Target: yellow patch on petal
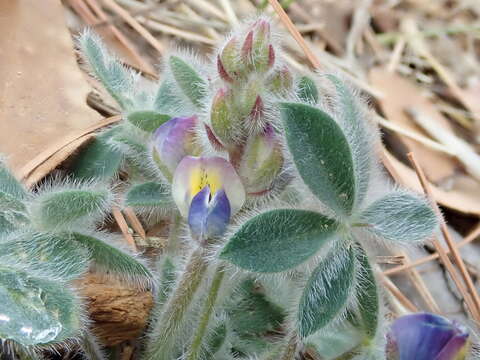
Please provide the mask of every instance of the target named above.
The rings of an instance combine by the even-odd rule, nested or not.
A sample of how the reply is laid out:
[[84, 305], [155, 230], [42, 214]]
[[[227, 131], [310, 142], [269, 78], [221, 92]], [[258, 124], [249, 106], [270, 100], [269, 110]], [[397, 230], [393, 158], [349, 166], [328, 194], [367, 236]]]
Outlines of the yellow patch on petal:
[[200, 167], [193, 169], [190, 175], [190, 191], [191, 197], [193, 197], [206, 186], [209, 185], [212, 197], [216, 191], [220, 189], [222, 186], [221, 178], [217, 171], [211, 170], [208, 172], [204, 169]]

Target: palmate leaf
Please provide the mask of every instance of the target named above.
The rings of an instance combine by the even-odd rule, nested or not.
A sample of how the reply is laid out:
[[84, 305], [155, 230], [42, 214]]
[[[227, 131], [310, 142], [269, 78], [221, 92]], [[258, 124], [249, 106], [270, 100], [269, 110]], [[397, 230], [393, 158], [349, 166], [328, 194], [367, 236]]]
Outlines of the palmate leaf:
[[98, 236], [87, 235], [75, 232], [71, 234], [70, 239], [77, 244], [88, 249], [91, 257], [97, 267], [105, 271], [112, 272], [126, 279], [136, 281], [140, 283], [148, 283], [152, 277], [150, 270], [143, 264], [136, 259], [131, 255], [106, 242]]
[[306, 285], [300, 301], [298, 315], [298, 330], [301, 337], [307, 337], [330, 323], [336, 318], [341, 315], [346, 308], [349, 297], [353, 290], [355, 273], [355, 255], [352, 247], [344, 246], [343, 247], [335, 249], [328, 255], [322, 261], [312, 273]]
[[178, 85], [186, 96], [190, 99], [195, 106], [200, 107], [202, 106], [202, 101], [205, 95], [204, 93], [206, 86], [205, 80], [201, 78], [199, 74], [186, 62], [178, 56], [171, 56], [169, 60], [169, 64], [174, 78]]
[[38, 229], [52, 231], [56, 231], [70, 228], [72, 225], [76, 225], [86, 220], [91, 222], [100, 220], [105, 211], [110, 209], [112, 200], [112, 195], [109, 188], [99, 186], [96, 188], [91, 187], [66, 189], [53, 189], [39, 193], [30, 205], [30, 212], [32, 220]]
[[393, 192], [376, 201], [367, 208], [361, 215], [361, 221], [368, 225], [366, 229], [376, 235], [387, 240], [395, 242], [411, 243], [425, 240], [432, 236], [438, 225], [438, 220], [436, 214], [426, 200], [406, 192]]
[[249, 271], [270, 273], [288, 270], [304, 262], [316, 253], [320, 247], [326, 243], [334, 234], [337, 228], [336, 222], [318, 213], [304, 210], [282, 209], [269, 211], [254, 217], [246, 222], [231, 238], [220, 254], [221, 258]]
[[285, 128], [287, 143], [297, 169], [302, 179], [315, 196], [339, 215], [350, 215], [355, 201], [355, 181], [353, 161], [349, 145], [342, 130], [328, 114], [312, 106], [294, 103], [281, 103], [281, 109], [282, 117]]
[[171, 116], [163, 114], [153, 111], [136, 111], [128, 114], [127, 119], [130, 123], [142, 130], [146, 132], [152, 133], [159, 127], [166, 122], [171, 119]]
[[148, 207], [162, 209], [169, 209], [174, 206], [172, 200], [169, 186], [155, 182], [148, 182], [141, 184], [133, 185], [126, 194], [125, 203], [127, 206], [144, 208]]
[[72, 174], [75, 178], [84, 180], [97, 179], [107, 180], [113, 178], [118, 174], [122, 161], [122, 154], [118, 149], [114, 149], [109, 142], [112, 137], [119, 133], [120, 129], [119, 125], [112, 128], [100, 134], [77, 155], [70, 168]]
[[0, 323], [0, 339], [15, 341], [23, 346], [46, 345], [64, 341], [77, 335], [81, 329], [81, 310], [79, 301], [65, 283], [57, 281], [51, 281], [4, 265], [0, 265]]

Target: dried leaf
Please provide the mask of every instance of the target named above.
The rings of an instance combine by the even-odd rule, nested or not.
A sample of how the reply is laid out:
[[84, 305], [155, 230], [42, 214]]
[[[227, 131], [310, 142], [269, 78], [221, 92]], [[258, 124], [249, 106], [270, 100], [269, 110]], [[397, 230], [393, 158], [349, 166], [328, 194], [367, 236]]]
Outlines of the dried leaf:
[[[9, 165], [17, 176], [25, 164], [58, 142], [59, 149], [70, 146], [66, 154], [73, 152], [73, 141], [77, 146], [84, 142], [77, 137], [66, 144], [58, 141], [73, 132], [78, 132], [99, 121], [102, 117], [86, 105], [86, 96], [90, 89], [76, 62], [71, 37], [65, 25], [62, 4], [56, 1], [41, 2], [33, 0], [0, 2], [0, 12], [2, 16], [0, 31], [3, 35], [0, 41], [0, 55], [2, 62], [0, 69], [0, 80], [3, 106], [0, 107], [0, 152], [7, 154]], [[67, 156], [58, 156], [53, 168]], [[49, 159], [58, 152], [51, 149]]]

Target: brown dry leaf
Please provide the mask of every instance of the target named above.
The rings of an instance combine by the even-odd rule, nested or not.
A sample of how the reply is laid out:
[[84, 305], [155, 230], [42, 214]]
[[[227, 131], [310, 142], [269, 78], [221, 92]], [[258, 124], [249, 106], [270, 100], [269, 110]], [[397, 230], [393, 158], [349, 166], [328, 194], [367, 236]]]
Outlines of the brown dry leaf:
[[[369, 74], [370, 83], [384, 95], [378, 100], [387, 119], [406, 129], [428, 136], [404, 111], [412, 107], [420, 109], [440, 126], [447, 129], [451, 129], [450, 124], [428, 99], [424, 97], [419, 89], [407, 80], [398, 75], [383, 68], [378, 67], [371, 70]], [[401, 136], [402, 141], [409, 150], [415, 153], [416, 157], [420, 163], [430, 181], [438, 184], [440, 181], [453, 175], [458, 165], [457, 161], [453, 158], [447, 155], [431, 149], [411, 139]]]
[[[2, 63], [0, 70], [0, 152], [6, 154], [8, 163], [16, 175], [20, 177], [22, 168], [39, 154], [49, 153], [45, 161], [54, 157], [60, 162], [65, 158], [61, 152], [72, 153], [72, 141], [62, 142], [64, 138], [72, 138], [71, 134], [80, 132], [101, 120], [101, 116], [86, 105], [86, 96], [90, 89], [76, 62], [71, 38], [64, 21], [64, 13], [60, 1], [21, 0], [23, 1], [0, 1], [0, 35], [0, 56]], [[52, 149], [52, 144], [58, 144], [58, 149]], [[58, 164], [49, 164], [54, 168]], [[84, 143], [77, 140], [77, 145]], [[35, 161], [42, 163], [42, 158]]]
[[[456, 178], [454, 187], [448, 191], [442, 189], [432, 184], [431, 187], [435, 198], [438, 203], [446, 207], [456, 210], [465, 214], [480, 216], [480, 193], [478, 190], [478, 183], [470, 177], [462, 176]], [[415, 171], [408, 166], [402, 163], [387, 151], [384, 151], [384, 155], [388, 161], [388, 165], [393, 168], [396, 180], [405, 186], [415, 191], [423, 193], [423, 191]]]

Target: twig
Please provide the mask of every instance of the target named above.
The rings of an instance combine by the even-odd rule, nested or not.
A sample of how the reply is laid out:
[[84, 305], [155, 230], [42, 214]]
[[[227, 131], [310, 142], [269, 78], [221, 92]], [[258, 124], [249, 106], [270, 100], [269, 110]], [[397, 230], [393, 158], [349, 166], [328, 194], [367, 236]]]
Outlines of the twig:
[[[441, 314], [441, 311], [438, 305], [434, 299], [428, 288], [416, 268], [411, 268], [406, 271], [408, 276], [430, 310], [434, 313]], [[410, 262], [410, 259], [406, 253], [402, 251], [402, 254], [407, 262]]]
[[404, 307], [413, 312], [418, 312], [418, 308], [402, 293], [390, 279], [385, 276], [380, 272], [379, 271], [379, 276], [382, 281], [384, 285], [397, 299]]
[[135, 213], [132, 208], [128, 207], [124, 209], [124, 211], [125, 215], [129, 222], [131, 226], [144, 241], [146, 238], [146, 233], [140, 221]]
[[146, 29], [127, 11], [112, 0], [103, 0], [104, 4], [106, 4], [111, 10], [115, 12], [126, 22], [134, 29], [154, 48], [162, 55], [163, 55], [165, 51], [163, 45]]
[[127, 37], [123, 35], [120, 31], [115, 25], [108, 23], [109, 19], [99, 4], [98, 6], [97, 0], [85, 0], [92, 9], [96, 14], [99, 20], [96, 21], [95, 24], [89, 24], [97, 26], [100, 22], [106, 22], [107, 24], [106, 28], [111, 32], [126, 49], [132, 56], [137, 62], [142, 69], [142, 71], [154, 74], [155, 70], [151, 64], [144, 60], [142, 56], [138, 53], [133, 45]]
[[131, 247], [133, 251], [137, 252], [138, 250], [134, 239], [132, 235], [129, 231], [128, 225], [123, 215], [120, 210], [116, 207], [112, 208], [112, 213], [123, 235], [127, 242]]
[[[399, 266], [393, 268], [385, 271], [383, 273], [388, 276], [396, 274], [404, 271], [410, 268], [425, 264], [431, 261], [435, 260], [439, 258], [439, 253], [435, 253], [430, 255], [409, 263]], [[470, 243], [476, 239], [480, 236], [480, 223], [472, 232], [465, 237], [462, 241], [458, 243], [457, 247], [460, 248]], [[448, 255], [451, 253], [449, 249], [444, 252]]]
[[307, 44], [300, 33], [295, 26], [282, 7], [277, 0], [268, 0], [271, 5], [277, 13], [281, 20], [287, 28], [291, 35], [297, 42], [304, 52], [308, 59], [315, 69], [321, 69], [322, 67], [320, 63]]
[[469, 274], [454, 242], [450, 235], [437, 204], [432, 193], [428, 182], [420, 166], [416, 160], [413, 153], [406, 154], [416, 172], [425, 193], [427, 197], [430, 201], [435, 211], [441, 220], [440, 225], [441, 230], [447, 244], [459, 268], [464, 281], [467, 285], [468, 291], [458, 276], [453, 266], [453, 265], [442, 246], [437, 239], [433, 238], [433, 243], [442, 261], [464, 299], [468, 309], [475, 320], [480, 321], [480, 317], [479, 313], [480, 307], [480, 298], [479, 298], [472, 280]]

